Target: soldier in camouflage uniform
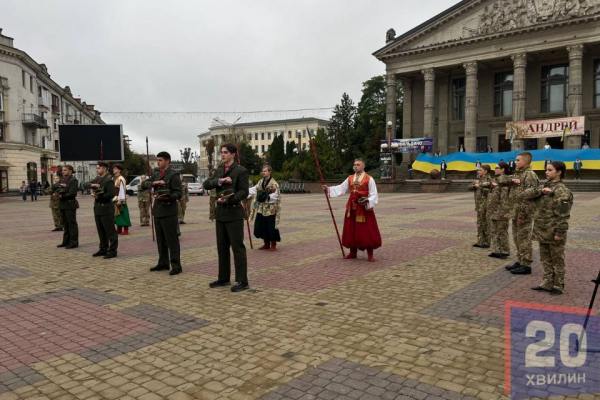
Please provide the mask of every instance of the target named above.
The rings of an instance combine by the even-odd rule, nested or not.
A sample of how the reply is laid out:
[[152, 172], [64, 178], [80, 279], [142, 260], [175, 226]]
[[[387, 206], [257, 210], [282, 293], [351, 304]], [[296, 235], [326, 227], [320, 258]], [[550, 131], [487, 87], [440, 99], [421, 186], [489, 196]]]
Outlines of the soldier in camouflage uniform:
[[182, 187], [182, 195], [181, 199], [178, 200], [178, 212], [179, 224], [185, 224], [184, 217], [185, 219], [185, 213], [187, 206], [187, 202], [189, 202], [189, 194], [188, 185], [183, 180], [183, 174], [180, 174], [180, 176]]
[[547, 180], [543, 186], [538, 187], [537, 193], [539, 197], [537, 204], [537, 212], [534, 225], [533, 236], [539, 242], [540, 258], [544, 268], [543, 283], [531, 289], [541, 291], [548, 291], [555, 296], [563, 293], [564, 289], [565, 263], [564, 254], [571, 208], [573, 203], [573, 196], [569, 189], [565, 186], [562, 180], [566, 173], [565, 163], [558, 161], [548, 163], [546, 171]]
[[146, 179], [146, 175], [142, 175], [140, 184], [137, 185], [138, 192], [137, 190], [138, 203], [140, 214], [140, 220], [141, 226], [149, 226], [150, 216], [150, 204], [151, 200], [150, 191], [142, 186]]
[[532, 156], [530, 152], [523, 152], [517, 155], [516, 165], [517, 169], [512, 176], [511, 188], [509, 198], [511, 212], [513, 240], [514, 240], [517, 252], [517, 261], [513, 264], [506, 266], [507, 270], [514, 274], [531, 274], [532, 254], [532, 244], [531, 240], [533, 221], [536, 208], [535, 198], [536, 196], [535, 190], [539, 187], [539, 180], [537, 176], [530, 167]]
[[[217, 190], [213, 189], [209, 191], [210, 195], [209, 202], [209, 221], [215, 221], [216, 203], [217, 199], [216, 195], [216, 191]], [[210, 173], [210, 177], [214, 177], [216, 170], [214, 170]]]
[[[52, 231], [63, 231], [62, 221], [59, 208], [59, 198], [56, 196], [50, 196], [49, 206], [51, 209], [55, 227]], [[54, 193], [53, 185], [45, 190], [45, 193], [51, 195]], [[56, 186], [60, 181], [60, 177], [56, 175], [53, 179], [53, 182]]]
[[508, 231], [509, 223], [508, 214], [509, 216], [509, 202], [508, 200], [511, 180], [509, 176], [510, 167], [507, 163], [501, 162], [494, 168], [495, 176], [492, 182], [492, 188], [487, 199], [487, 212], [490, 222], [490, 234], [491, 238], [492, 252], [489, 257], [504, 259], [508, 257], [510, 251]]
[[474, 195], [475, 199], [475, 211], [477, 211], [477, 243], [473, 245], [473, 247], [484, 248], [490, 248], [489, 220], [487, 214], [487, 199], [491, 186], [492, 182], [489, 175], [490, 169], [489, 165], [481, 165], [478, 169], [479, 179], [475, 181], [468, 186], [468, 190], [475, 191]]

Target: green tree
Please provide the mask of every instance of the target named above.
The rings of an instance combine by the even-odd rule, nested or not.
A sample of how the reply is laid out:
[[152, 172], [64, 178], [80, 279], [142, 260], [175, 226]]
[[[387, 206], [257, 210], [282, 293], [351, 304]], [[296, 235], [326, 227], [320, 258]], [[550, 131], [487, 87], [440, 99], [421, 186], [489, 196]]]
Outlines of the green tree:
[[207, 139], [203, 142], [207, 156], [208, 162], [208, 167], [209, 171], [212, 171], [216, 166], [214, 163], [214, 152], [216, 143], [214, 137], [211, 136], [209, 139]]
[[340, 104], [335, 106], [330, 122], [327, 133], [328, 138], [332, 146], [341, 152], [343, 161], [347, 162], [351, 156], [348, 147], [348, 134], [354, 129], [356, 121], [357, 111], [356, 107], [347, 93], [344, 93]]
[[253, 175], [261, 172], [263, 163], [263, 159], [254, 151], [247, 141], [242, 142], [238, 142], [238, 147], [240, 158], [240, 164], [247, 169], [249, 174]]
[[191, 148], [184, 148], [184, 150], [180, 150], [181, 158], [183, 164], [183, 168], [181, 173], [186, 174], [191, 174], [196, 176], [198, 171], [198, 162], [197, 164], [198, 157], [197, 153], [191, 151]]
[[[372, 169], [377, 167], [379, 163], [380, 141], [386, 138], [386, 100], [387, 88], [385, 76], [376, 76], [363, 83], [362, 97], [358, 104], [356, 118], [355, 129], [348, 133], [349, 149], [350, 159], [361, 157], [366, 159], [367, 169]], [[403, 95], [401, 87], [399, 85], [397, 90], [396, 129], [393, 137], [397, 138], [402, 136], [402, 107]]]
[[[332, 176], [341, 172], [342, 162], [339, 152], [329, 142], [327, 135], [323, 129], [318, 129], [316, 135], [312, 138], [319, 161], [320, 168], [325, 179], [331, 178]], [[319, 176], [317, 170], [313, 154], [310, 148], [307, 151], [299, 151], [297, 168], [300, 174], [301, 179], [313, 181], [319, 180]]]
[[286, 143], [285, 160], [287, 161], [296, 158], [297, 154], [297, 153], [293, 150], [297, 148], [296, 145], [297, 144], [293, 141]]
[[122, 164], [124, 168], [123, 176], [134, 175], [139, 175], [147, 173], [147, 166], [146, 157], [131, 150], [128, 143], [124, 141], [124, 159]]
[[278, 172], [282, 171], [286, 156], [284, 152], [284, 140], [283, 135], [277, 135], [273, 140], [268, 152], [268, 159], [273, 170]]

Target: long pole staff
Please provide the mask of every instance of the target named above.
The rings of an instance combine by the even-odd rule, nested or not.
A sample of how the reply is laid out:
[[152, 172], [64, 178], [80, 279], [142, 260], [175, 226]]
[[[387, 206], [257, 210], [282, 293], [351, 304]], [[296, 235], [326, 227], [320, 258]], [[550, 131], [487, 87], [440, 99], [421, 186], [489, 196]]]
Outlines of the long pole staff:
[[[153, 210], [153, 203], [152, 188], [150, 188], [149, 191], [150, 204], [151, 216], [151, 226], [153, 241], [155, 241], [155, 231], [154, 227]], [[147, 172], [148, 176], [151, 176], [151, 169], [149, 159], [149, 152], [148, 137], [146, 137], [147, 153]]]
[[[320, 166], [317, 153], [316, 148], [313, 141], [312, 135], [307, 126], [307, 130], [309, 137], [309, 142], [312, 153], [315, 160], [317, 169], [322, 185], [325, 186], [325, 182], [323, 176]], [[324, 192], [335, 229], [338, 240], [343, 257], [345, 257], [345, 253], [337, 225], [336, 221], [330, 202], [328, 190], [324, 191]]]

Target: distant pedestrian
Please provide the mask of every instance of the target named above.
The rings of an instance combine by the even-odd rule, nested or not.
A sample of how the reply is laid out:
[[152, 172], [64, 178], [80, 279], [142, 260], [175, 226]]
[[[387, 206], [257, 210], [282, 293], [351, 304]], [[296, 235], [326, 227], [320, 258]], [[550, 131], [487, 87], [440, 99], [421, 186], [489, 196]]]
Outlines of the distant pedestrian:
[[31, 197], [31, 201], [37, 201], [37, 196], [38, 186], [35, 180], [32, 180], [30, 186], [29, 184], [29, 189]]
[[588, 142], [584, 142], [583, 146], [582, 144], [582, 149], [588, 149], [590, 148], [588, 144], [586, 143]]
[[547, 140], [545, 146], [544, 144], [544, 149], [551, 149], [551, 146]]
[[413, 163], [414, 162], [410, 161], [408, 163], [408, 169], [409, 179], [412, 180], [413, 178], [412, 174], [413, 168]]
[[493, 153], [493, 149], [490, 144], [489, 146], [488, 144], [487, 149], [487, 153]]
[[514, 173], [515, 169], [516, 169], [516, 165], [514, 159], [515, 158], [511, 158], [508, 164], [509, 165], [510, 173], [510, 174]]
[[441, 156], [441, 152], [440, 149], [437, 149], [435, 153], [436, 158], [437, 157], [440, 157]]
[[42, 190], [42, 186], [41, 182], [38, 182], [37, 185], [37, 194], [40, 196], [44, 195], [43, 194]]
[[580, 174], [583, 164], [579, 157], [577, 157], [574, 163], [575, 178], [576, 180], [580, 180]]
[[441, 179], [444, 180], [446, 179], [446, 176], [447, 164], [444, 159], [441, 163], [440, 165], [441, 175]]
[[26, 201], [27, 197], [27, 194], [29, 189], [29, 185], [27, 185], [25, 181], [22, 181], [22, 184], [20, 188], [20, 192], [24, 201]]
[[459, 150], [459, 152], [465, 152], [464, 146], [465, 145], [461, 144]]
[[477, 158], [476, 167], [477, 179], [481, 178], [480, 177], [480, 172], [481, 172], [480, 170], [482, 165], [479, 158], [478, 160]]
[[547, 157], [546, 161], [545, 159], [544, 171], [547, 168], [548, 164], [552, 162], [550, 158], [551, 157]]

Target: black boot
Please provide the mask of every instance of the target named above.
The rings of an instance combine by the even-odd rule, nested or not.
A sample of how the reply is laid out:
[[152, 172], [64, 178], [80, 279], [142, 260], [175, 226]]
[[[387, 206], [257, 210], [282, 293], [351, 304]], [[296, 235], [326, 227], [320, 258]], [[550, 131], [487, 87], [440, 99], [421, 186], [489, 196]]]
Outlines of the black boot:
[[510, 271], [521, 268], [521, 265], [518, 261], [514, 263], [509, 265], [505, 266], [505, 269], [508, 271]]
[[509, 271], [513, 274], [518, 275], [526, 275], [531, 274], [531, 267], [527, 266], [521, 266], [520, 268]]

